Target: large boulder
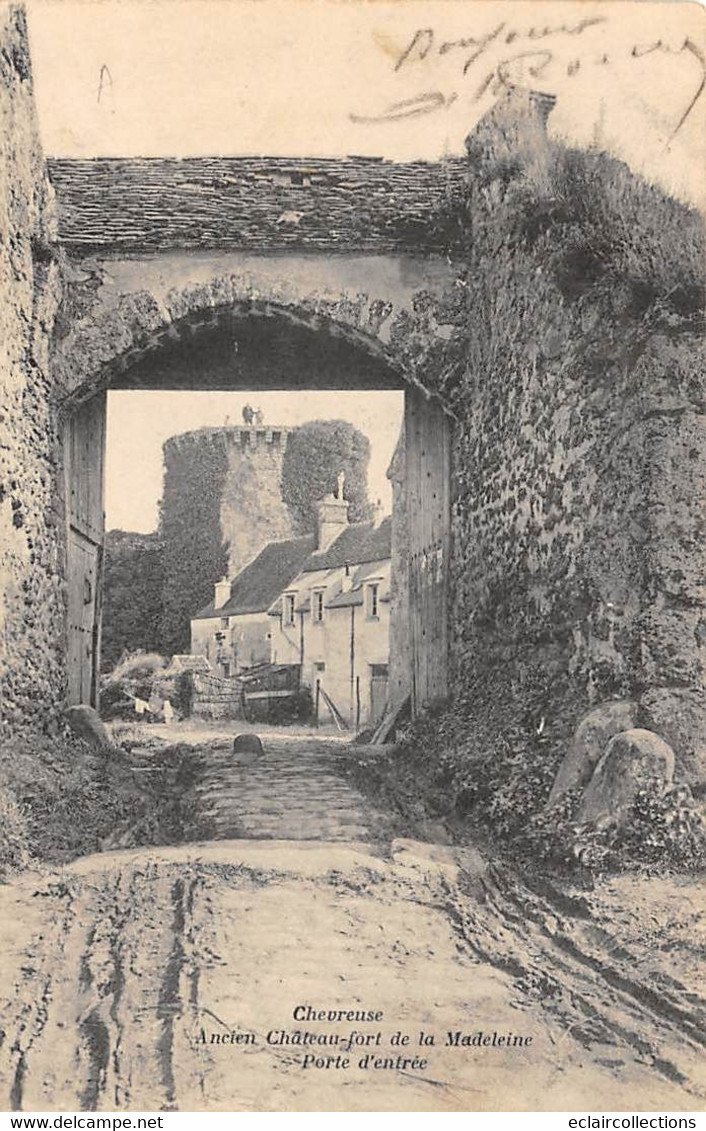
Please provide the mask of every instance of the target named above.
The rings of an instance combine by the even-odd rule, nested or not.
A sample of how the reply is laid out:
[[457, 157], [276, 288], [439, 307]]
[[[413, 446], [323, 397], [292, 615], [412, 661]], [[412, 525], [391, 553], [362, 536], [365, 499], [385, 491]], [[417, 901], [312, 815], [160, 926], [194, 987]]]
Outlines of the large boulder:
[[64, 712], [64, 716], [73, 732], [95, 750], [110, 750], [113, 745], [108, 728], [94, 709], [86, 705], [76, 705], [67, 708]]
[[584, 788], [590, 781], [596, 766], [605, 751], [607, 744], [614, 735], [636, 726], [638, 707], [634, 701], [628, 700], [605, 701], [587, 713], [579, 722], [568, 750], [559, 768], [546, 805], [551, 806], [569, 791], [578, 788]]
[[657, 777], [666, 786], [672, 782], [674, 767], [674, 752], [668, 744], [652, 731], [633, 727], [616, 735], [610, 741], [583, 795], [577, 815], [577, 821], [583, 825], [608, 822], [623, 825], [639, 790]]

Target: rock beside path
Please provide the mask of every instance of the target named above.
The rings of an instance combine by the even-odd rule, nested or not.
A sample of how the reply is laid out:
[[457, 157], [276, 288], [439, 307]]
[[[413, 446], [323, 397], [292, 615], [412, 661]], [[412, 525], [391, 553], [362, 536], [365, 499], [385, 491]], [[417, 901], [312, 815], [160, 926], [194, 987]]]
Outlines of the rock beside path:
[[635, 727], [637, 720], [638, 704], [631, 700], [606, 701], [594, 708], [583, 717], [576, 728], [571, 744], [560, 766], [551, 790], [547, 804], [551, 806], [569, 791], [587, 786], [590, 781], [596, 766], [603, 754], [610, 739], [619, 732]]
[[653, 732], [638, 728], [621, 731], [611, 739], [595, 770], [582, 798], [577, 817], [578, 823], [587, 824], [609, 821], [620, 826], [625, 823], [638, 792], [656, 778], [667, 786], [672, 782], [674, 770], [674, 753], [669, 745]]

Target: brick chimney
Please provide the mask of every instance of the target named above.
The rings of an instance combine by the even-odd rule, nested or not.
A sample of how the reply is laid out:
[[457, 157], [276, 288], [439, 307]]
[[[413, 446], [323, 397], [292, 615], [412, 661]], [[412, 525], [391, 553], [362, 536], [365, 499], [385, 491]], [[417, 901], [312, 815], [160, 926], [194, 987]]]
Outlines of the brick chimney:
[[317, 510], [318, 532], [317, 551], [327, 550], [348, 524], [348, 504], [343, 498], [337, 498], [332, 494], [328, 494], [318, 503]]
[[215, 583], [214, 606], [215, 610], [221, 608], [229, 601], [231, 588], [231, 582], [225, 577]]

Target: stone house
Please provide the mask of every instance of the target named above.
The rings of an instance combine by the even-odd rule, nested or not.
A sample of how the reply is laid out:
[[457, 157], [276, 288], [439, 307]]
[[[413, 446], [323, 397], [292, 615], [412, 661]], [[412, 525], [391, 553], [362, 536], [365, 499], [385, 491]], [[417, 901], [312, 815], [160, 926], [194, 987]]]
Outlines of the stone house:
[[331, 495], [319, 502], [317, 534], [268, 544], [232, 582], [225, 579], [215, 585], [214, 600], [191, 619], [191, 653], [206, 657], [215, 672], [226, 678], [263, 663], [299, 666], [302, 684], [310, 688], [319, 719], [330, 722], [334, 717], [347, 726], [356, 727], [377, 721], [383, 714], [389, 693], [390, 623], [391, 517], [360, 524], [348, 524], [348, 503]]
[[191, 654], [206, 656], [215, 672], [226, 678], [255, 665], [269, 662], [271, 619], [268, 614], [270, 606], [298, 572], [315, 547], [315, 537], [311, 535], [294, 539], [270, 542], [261, 551], [231, 582], [225, 579], [215, 584], [214, 599], [191, 618]]
[[391, 519], [351, 525], [347, 521], [347, 503], [330, 495], [319, 504], [318, 543], [296, 576], [288, 583], [269, 610], [272, 623], [270, 642], [272, 662], [300, 664], [302, 684], [310, 686], [320, 720], [330, 720], [336, 715], [345, 725], [356, 728], [376, 722], [383, 714], [388, 696], [388, 679], [390, 656], [390, 609]]

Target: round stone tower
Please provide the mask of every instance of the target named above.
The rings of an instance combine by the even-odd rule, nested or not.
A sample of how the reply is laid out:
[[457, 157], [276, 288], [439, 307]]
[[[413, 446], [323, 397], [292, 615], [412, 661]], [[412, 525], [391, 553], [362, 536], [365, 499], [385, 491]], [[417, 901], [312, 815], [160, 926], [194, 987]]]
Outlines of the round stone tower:
[[183, 476], [189, 477], [189, 465], [199, 458], [199, 452], [216, 449], [225, 459], [225, 474], [222, 484], [220, 502], [220, 522], [223, 541], [229, 544], [227, 577], [232, 580], [270, 541], [289, 539], [295, 535], [288, 509], [281, 497], [282, 463], [290, 427], [277, 425], [244, 425], [205, 427], [170, 438], [165, 445], [169, 445], [172, 464], [176, 453], [183, 464]]

